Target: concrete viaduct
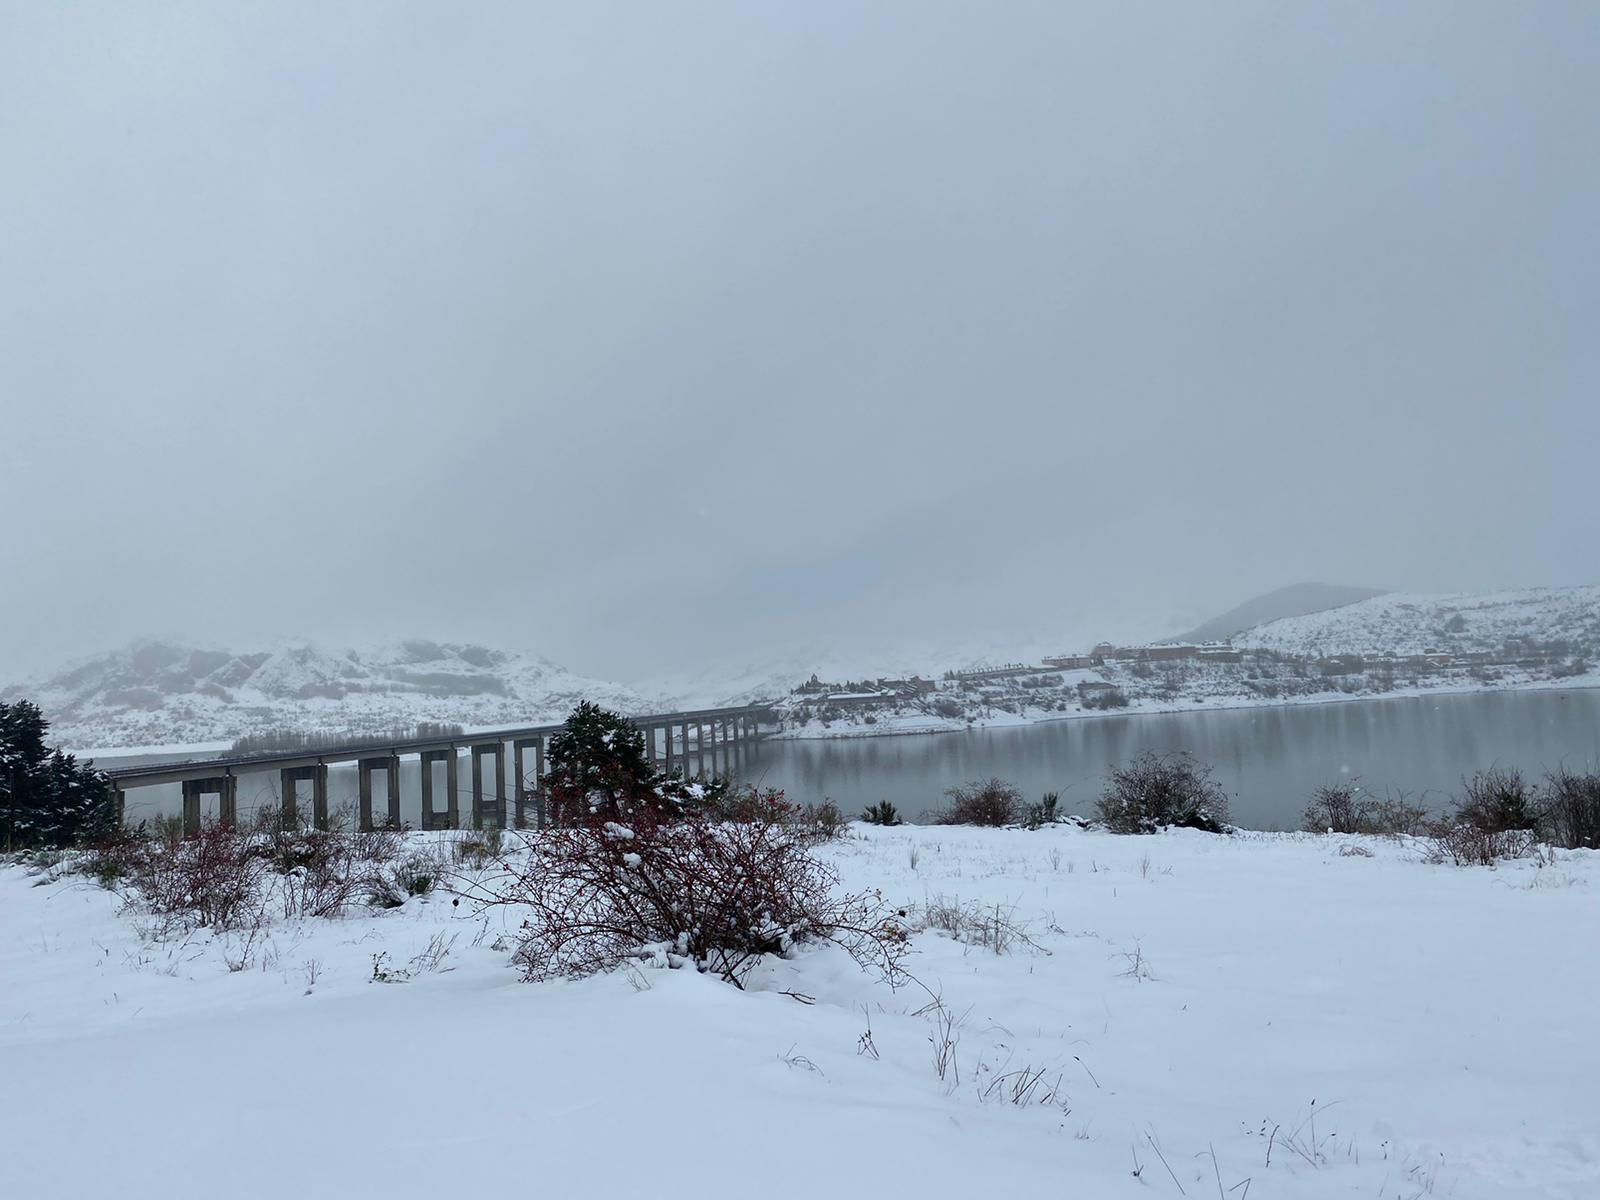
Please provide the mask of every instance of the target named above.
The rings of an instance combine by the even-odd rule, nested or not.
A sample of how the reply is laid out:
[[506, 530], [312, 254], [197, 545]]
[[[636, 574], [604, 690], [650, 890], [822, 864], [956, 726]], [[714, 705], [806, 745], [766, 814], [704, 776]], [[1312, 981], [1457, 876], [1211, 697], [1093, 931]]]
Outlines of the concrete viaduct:
[[[309, 792], [312, 822], [321, 829], [329, 823], [328, 775], [331, 764], [354, 763], [357, 769], [359, 826], [362, 831], [400, 823], [400, 768], [404, 756], [417, 756], [421, 778], [421, 826], [425, 829], [460, 829], [458, 763], [461, 754], [470, 754], [471, 827], [507, 827], [507, 757], [511, 757], [512, 824], [543, 827], [546, 819], [542, 783], [548, 740], [564, 727], [556, 724], [340, 748], [303, 750], [113, 768], [106, 771], [119, 822], [125, 811], [128, 790], [180, 783], [185, 835], [200, 832], [203, 797], [217, 795], [218, 818], [224, 826], [237, 826], [238, 778], [278, 771], [283, 823], [290, 827], [298, 821], [303, 789]], [[760, 736], [758, 708], [734, 707], [632, 717], [628, 719], [644, 733], [648, 757], [663, 770], [681, 769], [684, 775], [733, 775], [742, 765], [750, 743]], [[444, 808], [434, 807], [433, 764], [445, 764]], [[374, 819], [374, 776], [382, 776], [386, 812]]]

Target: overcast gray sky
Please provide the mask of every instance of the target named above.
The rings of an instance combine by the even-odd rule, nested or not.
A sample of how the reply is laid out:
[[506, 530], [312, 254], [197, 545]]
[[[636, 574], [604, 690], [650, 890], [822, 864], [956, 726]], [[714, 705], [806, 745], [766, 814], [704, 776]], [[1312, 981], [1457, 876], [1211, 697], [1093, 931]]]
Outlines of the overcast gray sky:
[[244, 645], [296, 634], [330, 641], [406, 635], [493, 640], [617, 678], [682, 667], [704, 654], [830, 639], [929, 638], [1022, 627], [1079, 633], [1210, 612], [1300, 578], [1427, 591], [1600, 581], [1600, 7], [1592, 3], [1221, 4], [903, 3], [51, 4], [5, 0], [0, 10], [0, 678], [153, 633]]

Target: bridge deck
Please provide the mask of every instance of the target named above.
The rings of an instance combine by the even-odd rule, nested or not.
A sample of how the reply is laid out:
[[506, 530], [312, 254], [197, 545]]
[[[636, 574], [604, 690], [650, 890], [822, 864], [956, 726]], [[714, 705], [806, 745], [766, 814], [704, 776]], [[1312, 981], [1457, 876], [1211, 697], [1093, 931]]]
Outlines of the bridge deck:
[[[455, 750], [467, 751], [476, 746], [494, 746], [543, 740], [560, 731], [563, 724], [557, 723], [406, 740], [327, 748], [310, 748], [258, 754], [244, 754], [110, 768], [105, 771], [113, 787], [119, 790], [214, 778], [242, 773], [350, 762], [367, 759]], [[738, 706], [627, 717], [630, 722], [642, 729], [653, 730], [734, 717], [751, 718], [765, 710], [765, 706]], [[753, 730], [740, 736], [753, 736]]]

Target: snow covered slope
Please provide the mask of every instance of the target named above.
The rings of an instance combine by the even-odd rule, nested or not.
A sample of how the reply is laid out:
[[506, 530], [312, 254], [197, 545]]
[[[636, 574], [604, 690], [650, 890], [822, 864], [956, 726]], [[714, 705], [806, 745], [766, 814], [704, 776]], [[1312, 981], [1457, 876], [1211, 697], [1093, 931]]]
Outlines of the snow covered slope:
[[[1268, 835], [1121, 837], [1063, 826], [1038, 830], [862, 827], [818, 851], [852, 891], [876, 889], [911, 913], [964, 907], [1021, 932], [1003, 955], [931, 928], [913, 935], [907, 966], [917, 981], [892, 992], [832, 948], [766, 962], [742, 992], [707, 975], [645, 967], [581, 981], [521, 984], [507, 957], [525, 912], [451, 904], [455, 876], [394, 910], [364, 910], [223, 933], [202, 929], [163, 940], [82, 875], [56, 880], [0, 865], [0, 1116], [7, 1196], [136, 1200], [553, 1196], [795, 1200], [1058, 1196], [1099, 1200], [1396, 1200], [1591, 1200], [1600, 1195], [1599, 1050], [1594, 1021], [1599, 853], [1574, 850], [1472, 870], [1430, 865], [1402, 840]], [[415, 852], [455, 835], [413, 833]], [[934, 1054], [948, 1035], [943, 1077]]]
[[1241, 631], [1273, 621], [1338, 608], [1383, 594], [1381, 589], [1363, 588], [1307, 582], [1284, 587], [1249, 600], [1203, 623], [1175, 641], [1202, 642], [1228, 639]]
[[1305, 656], [1390, 653], [1409, 656], [1435, 650], [1453, 654], [1490, 653], [1564, 644], [1566, 653], [1585, 654], [1600, 646], [1600, 586], [1436, 595], [1391, 593], [1328, 611], [1278, 620], [1252, 628], [1234, 638], [1234, 644]]
[[469, 728], [540, 723], [562, 719], [580, 699], [591, 699], [626, 713], [659, 710], [663, 701], [619, 684], [582, 677], [537, 656], [465, 644], [414, 640], [363, 650], [331, 650], [300, 642], [246, 654], [149, 640], [85, 661], [52, 677], [6, 688], [0, 696], [32, 698], [51, 721], [53, 738], [66, 747], [102, 748], [226, 742], [248, 733], [283, 727], [345, 731], [381, 730], [424, 721], [453, 722]]

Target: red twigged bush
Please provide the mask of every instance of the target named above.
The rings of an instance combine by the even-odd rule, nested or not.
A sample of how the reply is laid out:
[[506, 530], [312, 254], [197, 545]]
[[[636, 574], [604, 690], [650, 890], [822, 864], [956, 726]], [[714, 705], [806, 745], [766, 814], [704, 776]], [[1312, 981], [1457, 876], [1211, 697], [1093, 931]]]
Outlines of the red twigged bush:
[[217, 822], [206, 822], [195, 837], [151, 838], [138, 831], [120, 831], [95, 843], [81, 868], [107, 887], [120, 891], [133, 908], [157, 918], [162, 932], [198, 926], [227, 929], [264, 920], [267, 907], [280, 907], [284, 918], [338, 917], [361, 902], [390, 908], [403, 902], [411, 889], [402, 890], [397, 864], [405, 843], [396, 832], [354, 833], [347, 830], [284, 829], [276, 809], [262, 809], [252, 830], [240, 831]]
[[235, 829], [208, 822], [197, 835], [172, 846], [143, 840], [130, 850], [123, 845], [130, 898], [166, 926], [190, 924], [225, 930], [261, 919], [267, 863]]
[[808, 942], [833, 941], [864, 965], [897, 982], [906, 936], [899, 917], [874, 893], [839, 896], [836, 873], [809, 854], [792, 809], [770, 794], [748, 796], [733, 821], [700, 811], [675, 815], [642, 808], [627, 822], [597, 821], [526, 836], [528, 858], [484, 886], [483, 902], [527, 907], [515, 960], [527, 980], [586, 976], [638, 959], [662, 966], [693, 966], [740, 986], [762, 955], [783, 955]]

